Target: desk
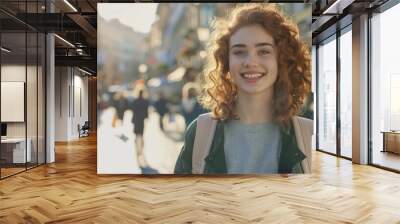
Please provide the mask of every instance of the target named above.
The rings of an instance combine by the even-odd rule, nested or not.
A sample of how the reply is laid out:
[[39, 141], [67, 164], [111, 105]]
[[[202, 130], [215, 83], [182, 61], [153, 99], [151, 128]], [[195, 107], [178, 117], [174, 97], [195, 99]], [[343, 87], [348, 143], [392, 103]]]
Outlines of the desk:
[[7, 162], [14, 163], [25, 163], [25, 159], [27, 158], [27, 162], [31, 162], [31, 139], [27, 137], [28, 146], [26, 151], [27, 155], [25, 153], [25, 138], [8, 138], [4, 139], [1, 139], [2, 151], [1, 153], [3, 158], [5, 158]]
[[383, 152], [390, 152], [400, 154], [400, 133], [399, 131], [393, 132], [395, 131], [384, 131], [380, 133], [383, 133]]

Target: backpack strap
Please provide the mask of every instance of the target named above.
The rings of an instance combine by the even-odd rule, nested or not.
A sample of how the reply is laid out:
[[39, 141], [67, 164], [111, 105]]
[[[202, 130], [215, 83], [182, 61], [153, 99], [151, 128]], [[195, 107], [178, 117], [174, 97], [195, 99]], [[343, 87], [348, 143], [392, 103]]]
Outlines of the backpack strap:
[[192, 162], [192, 174], [203, 174], [205, 166], [205, 159], [208, 155], [211, 147], [217, 122], [217, 120], [212, 118], [211, 113], [200, 114], [197, 120], [197, 124], [194, 143], [193, 147]]
[[296, 137], [297, 144], [299, 148], [304, 154], [306, 157], [301, 163], [304, 173], [311, 173], [311, 158], [312, 148], [311, 144], [313, 131], [313, 123], [311, 120], [304, 118], [296, 116], [295, 115], [292, 119]]

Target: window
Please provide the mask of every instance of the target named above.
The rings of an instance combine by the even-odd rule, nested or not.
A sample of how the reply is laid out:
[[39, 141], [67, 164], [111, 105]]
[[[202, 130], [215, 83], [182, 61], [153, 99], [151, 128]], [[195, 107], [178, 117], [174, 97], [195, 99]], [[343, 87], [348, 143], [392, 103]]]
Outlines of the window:
[[392, 143], [399, 144], [392, 147], [397, 150], [400, 146], [400, 133], [395, 136], [390, 131], [400, 130], [400, 106], [398, 97], [400, 94], [400, 64], [398, 58], [398, 52], [400, 52], [400, 45], [398, 39], [398, 30], [393, 28], [398, 26], [398, 21], [400, 21], [400, 3], [382, 13], [374, 15], [371, 20], [372, 37], [371, 50], [371, 93], [370, 106], [372, 151], [372, 164], [379, 165], [393, 169], [400, 170], [400, 155], [395, 153], [387, 147]]
[[318, 51], [318, 122], [318, 149], [324, 151], [332, 153], [336, 153], [336, 40], [336, 36], [333, 36], [319, 46]]
[[340, 148], [341, 156], [352, 158], [352, 40], [351, 25], [349, 27], [345, 29], [340, 37]]

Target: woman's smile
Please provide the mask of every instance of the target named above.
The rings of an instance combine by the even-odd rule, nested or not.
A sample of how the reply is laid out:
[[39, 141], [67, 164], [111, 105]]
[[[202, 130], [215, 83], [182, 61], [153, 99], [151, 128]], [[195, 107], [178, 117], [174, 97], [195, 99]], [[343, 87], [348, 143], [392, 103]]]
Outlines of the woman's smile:
[[247, 83], [254, 84], [266, 75], [266, 73], [260, 72], [243, 72], [245, 73], [240, 73], [240, 75]]

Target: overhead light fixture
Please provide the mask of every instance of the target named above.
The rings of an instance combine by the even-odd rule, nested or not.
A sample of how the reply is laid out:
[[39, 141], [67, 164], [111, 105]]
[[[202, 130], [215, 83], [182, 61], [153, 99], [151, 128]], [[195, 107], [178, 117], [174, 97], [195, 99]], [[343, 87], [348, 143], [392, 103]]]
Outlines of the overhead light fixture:
[[1, 51], [3, 51], [7, 53], [10, 53], [12, 51], [4, 47], [1, 47]]
[[90, 76], [93, 75], [93, 74], [89, 72], [78, 67], [78, 71], [79, 70], [84, 73]]
[[64, 1], [74, 12], [78, 12], [78, 10], [69, 2], [67, 1], [69, 0], [64, 0]]
[[343, 12], [343, 10], [353, 3], [356, 0], [337, 0], [332, 4], [322, 13], [323, 15], [336, 14], [336, 15], [344, 13]]
[[77, 48], [76, 51], [78, 55], [87, 55], [87, 54], [86, 51], [85, 53], [83, 49], [79, 48]]
[[68, 45], [74, 48], [75, 48], [75, 45], [74, 45], [65, 39], [60, 36], [56, 34], [54, 34], [56, 37]]

